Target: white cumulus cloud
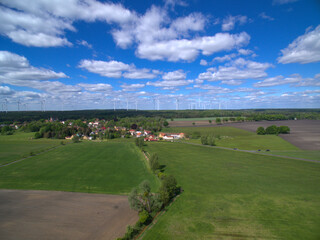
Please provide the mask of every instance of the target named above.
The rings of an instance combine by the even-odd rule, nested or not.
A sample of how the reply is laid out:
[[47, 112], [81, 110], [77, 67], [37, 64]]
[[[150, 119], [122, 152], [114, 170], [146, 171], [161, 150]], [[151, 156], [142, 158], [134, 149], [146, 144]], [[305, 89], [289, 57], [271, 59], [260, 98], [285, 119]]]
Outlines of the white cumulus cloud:
[[222, 26], [222, 30], [225, 31], [229, 31], [234, 29], [235, 25], [237, 22], [241, 25], [245, 24], [247, 21], [248, 20], [246, 16], [239, 15], [235, 16], [232, 16], [230, 15], [223, 19]]
[[296, 39], [286, 48], [282, 50], [281, 49], [282, 57], [281, 55], [278, 59], [279, 64], [280, 63], [286, 64], [291, 63], [299, 63], [303, 64], [315, 62], [319, 62], [320, 60], [320, 25], [318, 25], [315, 29], [311, 31], [307, 31], [304, 35], [300, 36]]
[[78, 67], [88, 70], [90, 72], [98, 74], [102, 76], [113, 78], [119, 78], [123, 77], [131, 79], [152, 79], [156, 77], [157, 75], [156, 71], [152, 71], [149, 69], [144, 68], [142, 69], [137, 69], [134, 64], [126, 64], [122, 62], [111, 60], [113, 61], [107, 61], [87, 60], [81, 60]]

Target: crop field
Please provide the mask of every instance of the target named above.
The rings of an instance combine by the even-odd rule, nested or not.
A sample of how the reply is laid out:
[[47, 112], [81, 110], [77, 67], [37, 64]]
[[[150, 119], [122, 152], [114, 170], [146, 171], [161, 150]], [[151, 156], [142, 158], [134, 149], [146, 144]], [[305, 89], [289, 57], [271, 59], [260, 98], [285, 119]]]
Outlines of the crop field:
[[0, 135], [0, 165], [2, 165], [13, 161], [18, 160], [24, 157], [30, 156], [31, 151], [35, 154], [45, 151], [52, 147], [59, 146], [61, 140], [47, 139], [31, 139], [34, 135], [34, 133], [15, 133], [17, 134], [6, 136]]
[[[186, 133], [190, 136], [195, 133], [198, 133], [198, 135], [213, 135], [217, 137], [215, 142], [217, 146], [242, 149], [243, 150], [268, 150], [284, 150], [288, 151], [293, 150], [299, 150], [298, 148], [288, 142], [277, 136], [271, 135], [258, 135], [252, 132], [247, 131], [240, 129], [232, 127], [217, 126], [215, 127], [195, 127], [197, 128], [183, 127], [171, 128], [163, 129], [163, 132], [182, 132]], [[201, 143], [200, 138], [198, 139], [191, 139], [186, 141], [197, 143]]]
[[160, 164], [164, 164], [166, 173], [173, 174], [177, 179], [184, 191], [181, 195], [157, 221], [155, 225], [144, 234], [143, 239], [291, 239], [320, 239], [320, 233], [320, 164], [233, 151], [170, 142], [168, 143], [150, 143], [145, 149], [151, 153], [156, 152], [159, 156]]
[[158, 181], [154, 176], [147, 168], [142, 155], [132, 142], [83, 142], [75, 144], [69, 144], [56, 149], [5, 167], [0, 168], [0, 188], [7, 189], [23, 189], [46, 190], [53, 190], [79, 192], [96, 193], [126, 194], [130, 192], [132, 188], [136, 186], [146, 179], [150, 181], [151, 185], [155, 190], [158, 186]]

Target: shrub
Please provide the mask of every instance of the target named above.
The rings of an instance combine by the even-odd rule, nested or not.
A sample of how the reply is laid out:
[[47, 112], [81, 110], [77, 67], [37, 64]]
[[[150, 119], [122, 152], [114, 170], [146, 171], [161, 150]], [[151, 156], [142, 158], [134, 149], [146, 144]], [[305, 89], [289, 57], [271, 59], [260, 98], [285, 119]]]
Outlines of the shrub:
[[149, 214], [146, 210], [142, 210], [139, 214], [139, 222], [143, 224], [146, 223], [148, 223], [150, 219], [150, 215]]
[[137, 145], [139, 148], [143, 148], [144, 144], [145, 146], [144, 139], [143, 137], [137, 137], [135, 140], [136, 147]]
[[34, 136], [35, 139], [38, 139], [42, 137], [42, 135], [38, 132], [36, 132]]
[[208, 145], [212, 146], [216, 146], [215, 141], [215, 139], [213, 135], [212, 135], [208, 137]]
[[265, 135], [266, 134], [266, 130], [261, 126], [262, 127], [258, 127], [256, 131], [257, 134], [260, 135]]
[[174, 176], [170, 175], [164, 177], [161, 183], [160, 190], [160, 198], [164, 205], [167, 205], [172, 198], [176, 195], [179, 189], [177, 186], [177, 182]]
[[166, 175], [166, 174], [162, 172], [159, 172], [158, 174], [158, 178], [162, 179], [167, 176]]
[[139, 186], [138, 188], [133, 188], [128, 197], [129, 202], [131, 208], [140, 212], [144, 210], [145, 210], [150, 213], [152, 212], [156, 212], [161, 209], [162, 205], [162, 203], [159, 198], [159, 194], [152, 194], [150, 185], [148, 181], [143, 181]]
[[290, 132], [290, 128], [287, 126], [281, 126], [278, 128], [278, 132], [282, 134], [289, 134]]
[[201, 136], [201, 144], [204, 145], [208, 145], [208, 137], [206, 136]]
[[277, 126], [273, 125], [272, 125], [266, 128], [266, 134], [278, 134], [278, 130]]
[[166, 127], [170, 124], [165, 120], [163, 124], [164, 127]]
[[153, 153], [150, 158], [149, 163], [150, 161], [150, 167], [153, 172], [154, 172], [161, 167], [160, 166], [158, 159], [158, 155], [155, 153]]
[[79, 143], [80, 141], [80, 139], [78, 135], [74, 135], [74, 137], [72, 139], [73, 143]]

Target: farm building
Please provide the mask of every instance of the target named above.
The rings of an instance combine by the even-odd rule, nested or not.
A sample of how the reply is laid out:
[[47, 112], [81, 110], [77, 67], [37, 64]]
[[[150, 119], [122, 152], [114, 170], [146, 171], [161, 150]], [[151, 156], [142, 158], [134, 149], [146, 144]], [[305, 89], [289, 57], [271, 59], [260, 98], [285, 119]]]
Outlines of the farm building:
[[159, 133], [159, 138], [162, 138], [166, 140], [181, 139], [185, 137], [185, 134], [183, 133]]

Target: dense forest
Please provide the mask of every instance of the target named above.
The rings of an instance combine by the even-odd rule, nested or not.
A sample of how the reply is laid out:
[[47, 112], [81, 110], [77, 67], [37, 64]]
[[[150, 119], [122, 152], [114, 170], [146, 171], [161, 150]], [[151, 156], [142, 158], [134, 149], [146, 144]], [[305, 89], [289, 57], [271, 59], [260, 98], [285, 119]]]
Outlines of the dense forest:
[[320, 119], [320, 109], [252, 109], [248, 110], [173, 110], [164, 110], [158, 111], [152, 110], [148, 111], [120, 110], [115, 111], [111, 110], [92, 110], [70, 111], [48, 111], [44, 112], [36, 111], [26, 111], [2, 112], [0, 114], [0, 123], [27, 122], [44, 119], [48, 119], [52, 118], [58, 120], [74, 120], [78, 119], [85, 120], [95, 118], [109, 120], [128, 117], [156, 117], [169, 119], [172, 118], [190, 118], [213, 117], [246, 117], [246, 119], [250, 121], [269, 120], [279, 120], [302, 119]]

